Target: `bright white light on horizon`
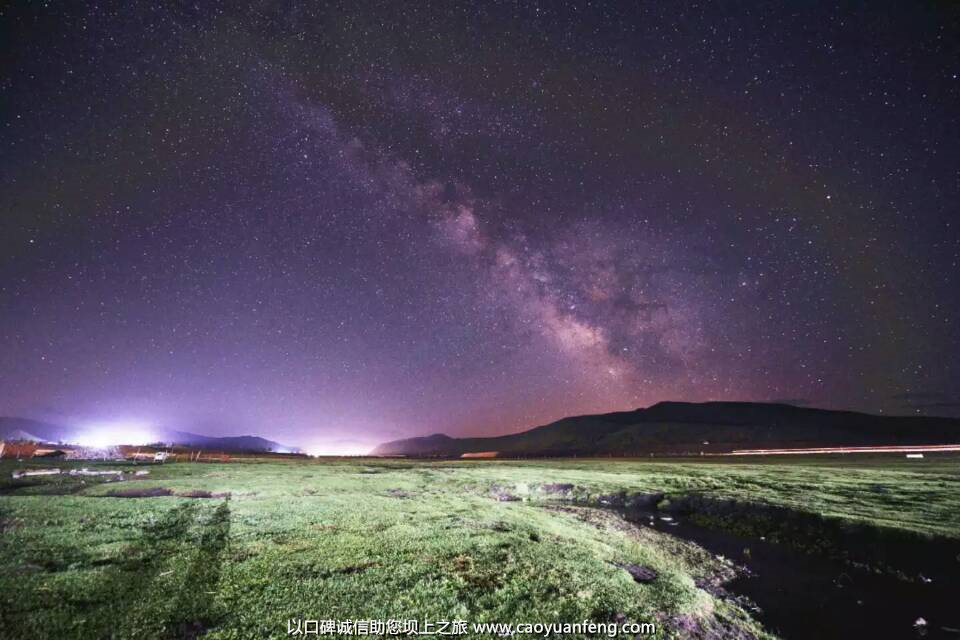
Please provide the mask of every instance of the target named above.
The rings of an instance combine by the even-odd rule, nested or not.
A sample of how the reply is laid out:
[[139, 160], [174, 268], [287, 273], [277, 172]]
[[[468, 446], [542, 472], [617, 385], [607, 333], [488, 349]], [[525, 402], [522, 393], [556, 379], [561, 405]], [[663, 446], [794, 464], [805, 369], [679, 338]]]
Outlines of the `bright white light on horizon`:
[[137, 446], [149, 444], [160, 440], [150, 426], [140, 423], [117, 422], [113, 423], [92, 425], [83, 429], [73, 439], [82, 446], [93, 448], [103, 448], [121, 445], [130, 445]]
[[368, 454], [372, 447], [364, 444], [352, 441], [333, 441], [326, 443], [318, 443], [305, 449], [308, 454], [312, 456], [363, 456]]

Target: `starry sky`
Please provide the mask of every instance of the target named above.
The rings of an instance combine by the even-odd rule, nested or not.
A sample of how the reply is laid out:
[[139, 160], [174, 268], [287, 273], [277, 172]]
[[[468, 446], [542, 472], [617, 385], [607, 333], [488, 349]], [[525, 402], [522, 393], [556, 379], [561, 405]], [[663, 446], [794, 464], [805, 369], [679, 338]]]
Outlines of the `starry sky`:
[[665, 400], [774, 400], [893, 413], [960, 414], [960, 10], [951, 2], [704, 2], [344, 2], [160, 3], [124, 2], [18, 2], [1, 9], [0, 28], [0, 414], [62, 421], [131, 420], [218, 435], [255, 433], [315, 451], [355, 452], [387, 439], [432, 433], [487, 435], [509, 433], [567, 415], [627, 409]]

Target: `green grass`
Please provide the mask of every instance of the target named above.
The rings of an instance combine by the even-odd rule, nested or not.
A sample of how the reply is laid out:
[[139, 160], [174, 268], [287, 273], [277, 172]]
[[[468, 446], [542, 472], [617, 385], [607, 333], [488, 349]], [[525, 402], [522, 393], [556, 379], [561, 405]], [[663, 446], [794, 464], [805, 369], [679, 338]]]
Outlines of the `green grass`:
[[[0, 635], [5, 638], [77, 637], [82, 638], [180, 637], [231, 638], [287, 637], [287, 619], [462, 619], [472, 622], [557, 622], [627, 620], [658, 622], [658, 637], [675, 637], [679, 626], [693, 621], [719, 629], [741, 627], [763, 635], [745, 613], [696, 587], [693, 580], [730, 571], [725, 565], [696, 547], [648, 529], [635, 529], [608, 512], [561, 506], [539, 487], [545, 483], [574, 483], [576, 496], [585, 500], [616, 491], [698, 492], [772, 503], [832, 516], [929, 534], [960, 537], [960, 457], [942, 457], [921, 462], [869, 459], [754, 460], [743, 462], [579, 460], [435, 462], [357, 460], [278, 463], [174, 464], [150, 467], [149, 477], [115, 483], [60, 476], [12, 481], [9, 473], [28, 464], [3, 461], [0, 469]], [[101, 497], [109, 491], [137, 487], [232, 494], [227, 498], [197, 499], [174, 496], [128, 499]], [[625, 561], [654, 567], [661, 577], [642, 586], [614, 564]], [[492, 497], [492, 487], [521, 499], [502, 503]]]

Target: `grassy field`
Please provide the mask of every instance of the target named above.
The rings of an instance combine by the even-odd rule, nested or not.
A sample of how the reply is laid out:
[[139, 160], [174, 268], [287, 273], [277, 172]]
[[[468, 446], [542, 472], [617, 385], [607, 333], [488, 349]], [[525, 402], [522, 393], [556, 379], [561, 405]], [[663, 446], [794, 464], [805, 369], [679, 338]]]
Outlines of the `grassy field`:
[[[894, 458], [704, 461], [569, 460], [441, 462], [354, 460], [150, 466], [148, 475], [117, 482], [63, 475], [11, 480], [11, 471], [31, 464], [2, 461], [0, 471], [0, 637], [165, 638], [175, 637], [234, 638], [287, 637], [288, 619], [464, 620], [474, 622], [651, 621], [662, 637], [767, 637], [745, 612], [702, 587], [730, 574], [729, 565], [698, 548], [652, 529], [632, 527], [611, 512], [563, 503], [544, 484], [575, 484], [562, 497], [588, 504], [615, 491], [660, 491], [672, 495], [695, 493], [782, 505], [804, 511], [928, 535], [960, 538], [960, 458], [946, 456], [919, 462]], [[621, 566], [627, 562], [655, 569], [658, 579], [640, 585]], [[133, 498], [109, 497], [111, 493], [150, 490], [171, 495]]]

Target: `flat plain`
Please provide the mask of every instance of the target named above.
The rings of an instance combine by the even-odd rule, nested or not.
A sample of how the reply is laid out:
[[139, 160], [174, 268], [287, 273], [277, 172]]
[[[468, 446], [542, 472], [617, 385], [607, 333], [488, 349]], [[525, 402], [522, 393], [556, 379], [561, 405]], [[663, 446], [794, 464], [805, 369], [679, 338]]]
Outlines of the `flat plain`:
[[[0, 626], [3, 638], [241, 638], [288, 637], [288, 620], [393, 620], [495, 622], [649, 621], [657, 624], [657, 637], [770, 638], [745, 603], [725, 596], [719, 586], [733, 576], [732, 562], [670, 534], [671, 515], [650, 516], [651, 526], [634, 526], [615, 509], [639, 502], [663, 515], [692, 496], [719, 504], [759, 504], [850, 528], [942, 543], [960, 539], [960, 457], [945, 455], [920, 461], [889, 457], [621, 460], [617, 459], [418, 461], [375, 459], [330, 459], [219, 464], [180, 463], [132, 467], [111, 461], [95, 463], [0, 462]], [[42, 466], [125, 470], [124, 480], [65, 474], [12, 479], [12, 471]], [[625, 567], [652, 569], [657, 579], [641, 583]]]

